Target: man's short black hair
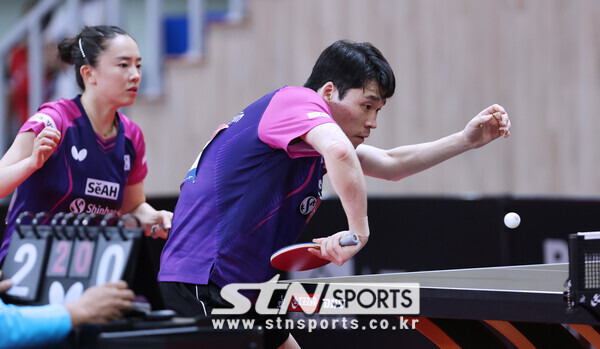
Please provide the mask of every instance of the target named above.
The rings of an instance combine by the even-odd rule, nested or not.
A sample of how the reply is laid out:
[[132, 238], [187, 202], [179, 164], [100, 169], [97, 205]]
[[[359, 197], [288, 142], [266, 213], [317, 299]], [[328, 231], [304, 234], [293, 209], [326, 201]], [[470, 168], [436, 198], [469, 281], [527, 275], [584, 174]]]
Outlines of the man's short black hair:
[[386, 99], [392, 96], [395, 90], [395, 76], [389, 64], [378, 49], [368, 42], [362, 43], [358, 43], [347, 40], [339, 40], [328, 47], [322, 52], [314, 66], [311, 74], [304, 86], [316, 91], [326, 83], [330, 81], [334, 83], [339, 93], [339, 98], [343, 99], [348, 89], [359, 88], [364, 88], [368, 83], [373, 82], [377, 83], [382, 98]]

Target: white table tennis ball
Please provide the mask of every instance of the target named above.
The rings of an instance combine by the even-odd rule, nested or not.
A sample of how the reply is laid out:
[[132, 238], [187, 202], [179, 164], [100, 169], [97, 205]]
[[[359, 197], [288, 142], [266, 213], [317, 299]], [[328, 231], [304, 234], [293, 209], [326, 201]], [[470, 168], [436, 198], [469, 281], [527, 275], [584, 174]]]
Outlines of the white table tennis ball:
[[521, 220], [520, 216], [517, 213], [513, 212], [508, 212], [504, 217], [504, 223], [508, 228], [513, 229], [517, 228], [520, 224]]

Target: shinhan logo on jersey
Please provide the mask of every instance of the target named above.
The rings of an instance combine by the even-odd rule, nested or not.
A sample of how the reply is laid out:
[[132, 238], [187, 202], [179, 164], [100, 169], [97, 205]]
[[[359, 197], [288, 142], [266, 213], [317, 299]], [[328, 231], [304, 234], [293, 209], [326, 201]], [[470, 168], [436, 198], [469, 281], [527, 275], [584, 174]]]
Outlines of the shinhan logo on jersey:
[[76, 214], [82, 213], [84, 211], [86, 203], [84, 199], [80, 198], [76, 198], [78, 199], [73, 200], [70, 205], [70, 211]]
[[308, 118], [311, 119], [320, 117], [324, 117], [331, 118], [330, 115], [324, 112], [310, 112], [308, 113], [307, 114]]
[[308, 196], [303, 199], [298, 208], [298, 212], [302, 215], [307, 215], [311, 213], [317, 204], [318, 200], [315, 196], [311, 195]]
[[70, 211], [76, 214], [84, 213], [93, 213], [102, 215], [106, 215], [112, 213], [117, 213], [117, 209], [112, 209], [108, 206], [104, 206], [92, 203], [86, 204], [85, 200], [81, 198], [77, 198], [71, 202], [70, 207]]
[[85, 194], [91, 196], [115, 200], [117, 200], [119, 192], [120, 186], [118, 183], [109, 182], [91, 178], [88, 178], [86, 183]]

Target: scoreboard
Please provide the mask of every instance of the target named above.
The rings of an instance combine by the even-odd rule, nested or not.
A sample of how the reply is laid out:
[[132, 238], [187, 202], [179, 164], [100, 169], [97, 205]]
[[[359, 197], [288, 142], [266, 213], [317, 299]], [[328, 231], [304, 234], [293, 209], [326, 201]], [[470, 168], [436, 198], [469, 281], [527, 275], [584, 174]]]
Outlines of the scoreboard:
[[17, 219], [16, 229], [12, 236], [10, 245], [2, 267], [3, 278], [12, 279], [13, 287], [6, 292], [6, 298], [13, 303], [36, 305], [70, 302], [79, 298], [85, 289], [97, 285], [124, 280], [131, 284], [143, 234], [143, 230], [138, 219], [132, 215], [118, 216], [114, 214], [103, 216], [88, 214], [59, 213], [53, 216], [43, 213], [34, 214], [29, 212], [23, 212]]

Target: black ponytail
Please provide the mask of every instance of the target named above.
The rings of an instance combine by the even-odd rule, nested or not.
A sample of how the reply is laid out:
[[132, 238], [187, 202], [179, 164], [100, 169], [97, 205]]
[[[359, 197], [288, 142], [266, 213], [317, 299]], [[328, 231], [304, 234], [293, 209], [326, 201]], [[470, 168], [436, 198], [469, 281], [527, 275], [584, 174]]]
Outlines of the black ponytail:
[[85, 91], [85, 85], [79, 69], [86, 64], [96, 68], [98, 58], [102, 52], [106, 49], [106, 42], [118, 35], [130, 35], [119, 27], [113, 26], [100, 25], [98, 26], [85, 26], [81, 32], [77, 36], [63, 39], [58, 45], [59, 56], [62, 61], [69, 64], [74, 64], [77, 82], [81, 89]]

